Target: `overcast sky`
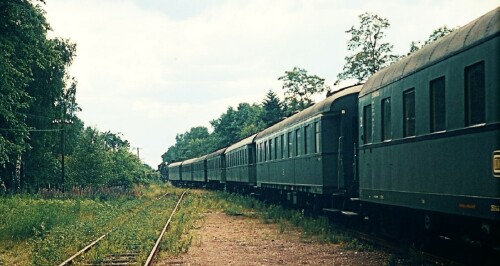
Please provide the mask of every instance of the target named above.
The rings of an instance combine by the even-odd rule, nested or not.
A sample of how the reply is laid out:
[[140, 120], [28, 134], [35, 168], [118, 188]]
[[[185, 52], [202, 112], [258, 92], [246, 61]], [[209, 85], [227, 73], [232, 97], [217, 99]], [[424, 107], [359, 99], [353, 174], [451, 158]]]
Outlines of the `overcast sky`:
[[230, 106], [236, 106], [241, 102], [261, 102], [270, 88], [282, 97], [281, 83], [276, 79], [296, 66], [326, 79], [326, 83], [331, 86], [344, 64], [344, 58], [348, 53], [346, 46], [348, 35], [344, 32], [358, 23], [358, 15], [364, 12], [372, 12], [388, 19], [391, 25], [387, 32], [387, 41], [393, 44], [397, 54], [408, 53], [411, 41], [425, 40], [433, 30], [443, 25], [462, 26], [498, 6], [499, 0], [396, 0], [372, 1], [350, 0], [343, 1], [323, 0], [191, 0], [46, 0], [46, 16], [54, 31], [50, 35], [69, 39], [77, 44], [77, 56], [69, 72], [78, 80], [77, 101], [83, 110], [79, 115], [87, 126], [97, 127], [101, 131], [121, 132], [133, 147], [140, 147], [140, 158], [153, 167], [161, 162], [161, 156], [175, 141], [175, 135], [186, 131], [195, 126], [206, 126], [211, 130], [209, 121], [217, 118]]

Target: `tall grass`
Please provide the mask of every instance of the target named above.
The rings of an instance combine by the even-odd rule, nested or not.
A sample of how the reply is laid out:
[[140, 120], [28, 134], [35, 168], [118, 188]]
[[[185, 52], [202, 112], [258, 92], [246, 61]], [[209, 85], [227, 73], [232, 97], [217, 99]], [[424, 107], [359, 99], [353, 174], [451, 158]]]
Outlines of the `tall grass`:
[[0, 264], [7, 265], [53, 265], [61, 262], [101, 234], [105, 233], [118, 224], [127, 220], [127, 215], [134, 209], [157, 196], [158, 191], [166, 188], [159, 188], [155, 187], [149, 188], [136, 188], [124, 193], [118, 190], [111, 190], [105, 191], [101, 194], [87, 191], [89, 193], [66, 193], [62, 195], [57, 193], [46, 193], [31, 195], [12, 195], [0, 197]]

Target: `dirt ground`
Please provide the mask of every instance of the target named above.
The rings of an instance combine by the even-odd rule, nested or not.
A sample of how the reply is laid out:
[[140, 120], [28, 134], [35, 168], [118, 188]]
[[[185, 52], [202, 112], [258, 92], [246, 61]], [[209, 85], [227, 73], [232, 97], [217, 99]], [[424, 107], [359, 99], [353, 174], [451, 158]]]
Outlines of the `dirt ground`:
[[199, 229], [194, 233], [195, 237], [188, 252], [176, 257], [166, 257], [156, 265], [387, 265], [390, 254], [380, 251], [361, 251], [345, 250], [338, 245], [317, 243], [312, 241], [306, 241], [301, 236], [301, 232], [297, 230], [287, 229], [281, 234], [277, 225], [263, 223], [260, 219], [243, 216], [229, 216], [223, 213], [209, 213], [204, 219]]

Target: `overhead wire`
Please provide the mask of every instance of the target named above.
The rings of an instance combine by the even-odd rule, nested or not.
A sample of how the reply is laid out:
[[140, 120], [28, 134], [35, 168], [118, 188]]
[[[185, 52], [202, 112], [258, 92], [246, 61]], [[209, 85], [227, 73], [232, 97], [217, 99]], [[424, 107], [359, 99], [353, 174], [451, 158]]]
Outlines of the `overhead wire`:
[[56, 131], [60, 131], [63, 129], [26, 129], [28, 130], [20, 129], [12, 129], [4, 128], [0, 128], [1, 131], [20, 131], [37, 132], [49, 132]]

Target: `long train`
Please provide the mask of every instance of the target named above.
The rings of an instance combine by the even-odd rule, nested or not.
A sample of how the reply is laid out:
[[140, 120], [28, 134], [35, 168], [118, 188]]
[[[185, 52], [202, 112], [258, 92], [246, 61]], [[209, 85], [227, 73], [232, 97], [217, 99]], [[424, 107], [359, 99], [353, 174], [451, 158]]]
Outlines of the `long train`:
[[500, 200], [500, 70], [500, 7], [372, 75], [365, 84], [349, 87], [335, 93], [324, 100], [260, 132], [206, 156], [168, 164], [169, 180], [175, 184], [221, 187], [237, 191], [249, 191], [280, 199], [305, 208], [353, 215], [357, 214], [387, 227], [410, 231], [416, 234], [436, 231], [440, 234], [462, 232], [472, 239], [499, 246]]

